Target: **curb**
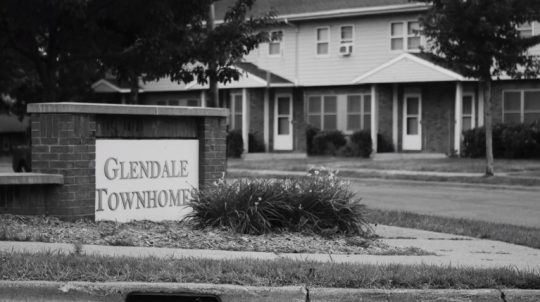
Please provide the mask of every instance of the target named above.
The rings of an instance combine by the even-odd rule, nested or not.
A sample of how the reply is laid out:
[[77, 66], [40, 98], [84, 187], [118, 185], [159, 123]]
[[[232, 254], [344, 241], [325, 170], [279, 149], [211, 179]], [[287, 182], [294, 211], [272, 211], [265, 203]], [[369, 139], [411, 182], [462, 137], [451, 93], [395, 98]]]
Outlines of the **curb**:
[[291, 301], [298, 302], [335, 301], [346, 302], [359, 301], [382, 302], [409, 302], [420, 301], [455, 302], [459, 301], [482, 302], [500, 301], [527, 302], [540, 301], [540, 290], [502, 290], [490, 289], [468, 290], [423, 290], [419, 289], [405, 290], [355, 289], [323, 288], [313, 288], [308, 291], [303, 287], [261, 287], [230, 285], [183, 283], [129, 283], [125, 282], [111, 283], [68, 282], [26, 281], [0, 281], [0, 301], [58, 301], [99, 302], [103, 301], [116, 302], [124, 301], [129, 293], [184, 293], [207, 294], [219, 296], [222, 302], [258, 302]]
[[[382, 183], [415, 186], [425, 186], [423, 185], [442, 187], [480, 188], [488, 190], [510, 190], [525, 191], [540, 192], [540, 188], [533, 186], [515, 186], [491, 184], [469, 183], [446, 181], [435, 181], [413, 180], [379, 178], [369, 177], [346, 177], [340, 176], [340, 179], [355, 181], [368, 181], [374, 183]], [[228, 173], [244, 174], [248, 174], [264, 176], [305, 176], [306, 172], [294, 171], [280, 171], [266, 170], [262, 171], [260, 170], [238, 169], [228, 169]], [[237, 177], [231, 177], [227, 176], [227, 178], [239, 178]]]

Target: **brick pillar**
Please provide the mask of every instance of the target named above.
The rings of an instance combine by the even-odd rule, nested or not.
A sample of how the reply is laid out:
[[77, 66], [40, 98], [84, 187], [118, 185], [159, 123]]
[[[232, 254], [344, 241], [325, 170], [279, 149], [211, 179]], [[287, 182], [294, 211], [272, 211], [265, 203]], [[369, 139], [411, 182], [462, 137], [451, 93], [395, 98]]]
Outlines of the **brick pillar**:
[[199, 144], [199, 188], [201, 189], [208, 185], [210, 185], [223, 176], [226, 171], [226, 121], [224, 117], [202, 117], [198, 119], [197, 125]]
[[32, 114], [32, 170], [37, 173], [60, 174], [64, 176], [64, 185], [53, 191], [49, 197], [47, 210], [46, 214], [56, 216], [66, 220], [73, 221], [83, 218], [94, 219], [95, 189], [95, 137], [96, 127], [95, 116], [91, 115], [63, 114]]

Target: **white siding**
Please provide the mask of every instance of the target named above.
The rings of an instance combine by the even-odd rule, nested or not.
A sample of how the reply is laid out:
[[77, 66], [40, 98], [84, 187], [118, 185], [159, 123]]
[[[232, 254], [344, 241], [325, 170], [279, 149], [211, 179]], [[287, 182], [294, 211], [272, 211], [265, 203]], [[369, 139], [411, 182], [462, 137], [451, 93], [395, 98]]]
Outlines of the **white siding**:
[[[246, 61], [253, 62], [261, 68], [266, 69], [293, 82], [297, 79], [297, 84], [303, 86], [349, 85], [356, 78], [397, 57], [406, 51], [390, 51], [390, 22], [416, 21], [420, 14], [412, 13], [401, 14], [383, 15], [367, 17], [345, 18], [338, 20], [320, 20], [309, 22], [296, 23], [297, 28], [292, 25], [285, 25], [279, 29], [284, 31], [283, 55], [279, 57], [268, 57], [268, 44], [263, 44], [246, 57]], [[400, 65], [396, 71], [402, 73], [398, 75], [388, 75], [393, 77], [404, 76], [412, 76], [417, 77], [419, 81], [434, 81], [451, 79], [439, 73], [419, 65], [414, 66]], [[354, 25], [354, 50], [350, 56], [344, 57], [339, 56], [340, 36], [340, 27], [344, 25]], [[330, 54], [326, 57], [316, 57], [316, 27], [330, 27]], [[535, 34], [540, 34], [540, 23], [533, 24]], [[540, 45], [531, 49], [531, 53], [540, 55]], [[379, 82], [394, 82], [383, 78]], [[294, 41], [298, 34], [298, 42]], [[297, 56], [298, 62], [294, 61]], [[298, 44], [298, 54], [296, 49]]]
[[156, 91], [184, 91], [185, 89], [186, 84], [182, 83], [173, 82], [168, 78], [164, 78], [156, 81], [149, 81], [145, 83], [141, 81], [140, 82], [139, 84], [145, 92]]
[[[243, 88], [249, 88], [266, 87], [266, 80], [258, 78], [253, 75], [242, 73], [239, 80], [230, 82], [226, 84], [218, 83], [218, 88], [222, 89]], [[207, 89], [209, 85], [202, 85], [198, 83], [193, 86], [189, 87], [188, 90], [194, 90]]]
[[253, 51], [244, 59], [248, 62], [251, 62], [255, 64], [260, 68], [269, 70], [273, 73], [282, 77], [294, 83], [296, 77], [295, 73], [296, 51], [296, 27], [292, 25], [284, 25], [280, 27], [271, 29], [272, 31], [283, 30], [282, 55], [280, 56], [269, 56], [269, 44], [266, 43], [260, 44], [259, 48]]
[[[303, 24], [301, 27], [299, 44], [300, 84], [309, 86], [316, 85], [330, 85], [349, 84], [355, 78], [383, 64], [400, 55], [403, 51], [390, 51], [390, 22], [411, 21], [418, 19], [418, 14], [408, 14], [406, 15], [395, 15], [385, 16], [363, 17], [338, 21], [321, 21]], [[321, 26], [330, 26], [330, 55], [326, 57], [317, 57], [315, 53], [315, 29]], [[348, 24], [354, 24], [354, 46], [353, 53], [347, 57], [339, 56], [340, 36], [340, 26]]]

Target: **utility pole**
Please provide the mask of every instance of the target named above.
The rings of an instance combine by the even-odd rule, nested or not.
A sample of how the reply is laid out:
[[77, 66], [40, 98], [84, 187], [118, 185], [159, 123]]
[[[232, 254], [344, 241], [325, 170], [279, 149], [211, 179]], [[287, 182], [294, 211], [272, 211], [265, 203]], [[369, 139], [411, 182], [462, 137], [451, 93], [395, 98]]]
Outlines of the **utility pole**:
[[[209, 63], [209, 96], [207, 102], [207, 106], [216, 108], [219, 107], [218, 97], [217, 76], [216, 71], [217, 73], [217, 66], [215, 58], [216, 58], [215, 49], [211, 49], [213, 59]], [[209, 35], [214, 31], [215, 25], [214, 21], [215, 19], [215, 15], [214, 2], [209, 7], [209, 11], [207, 17], [207, 30]]]

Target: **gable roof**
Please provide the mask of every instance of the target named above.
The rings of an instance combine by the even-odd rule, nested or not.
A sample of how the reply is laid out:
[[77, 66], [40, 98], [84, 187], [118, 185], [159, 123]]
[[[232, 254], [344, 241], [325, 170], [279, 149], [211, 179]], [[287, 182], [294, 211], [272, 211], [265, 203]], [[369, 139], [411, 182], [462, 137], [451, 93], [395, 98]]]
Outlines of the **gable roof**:
[[458, 72], [434, 63], [426, 57], [418, 54], [405, 53], [387, 62], [356, 78], [351, 82], [354, 84], [384, 83], [399, 83], [422, 82], [457, 81], [464, 81], [469, 80]]
[[[221, 89], [252, 88], [275, 87], [293, 87], [294, 83], [284, 78], [269, 71], [260, 68], [254, 64], [246, 62], [241, 62], [233, 64], [237, 67], [241, 73], [239, 80], [224, 84], [218, 83], [218, 87]], [[203, 85], [194, 81], [186, 86], [186, 90], [192, 90], [207, 89], [209, 85]]]
[[[245, 62], [242, 62], [234, 64], [239, 68], [254, 76], [264, 79], [266, 83], [269, 79], [269, 86], [284, 85], [293, 85], [294, 83], [286, 79], [267, 70], [261, 69], [253, 63]], [[267, 77], [268, 74], [268, 79]]]
[[[116, 79], [105, 78], [98, 81], [91, 86], [94, 92], [101, 93], [109, 93], [114, 92], [125, 93], [129, 93], [131, 90], [130, 83], [124, 81], [120, 81]], [[143, 93], [143, 90], [139, 82], [139, 91]]]
[[[279, 19], [287, 19], [291, 21], [324, 18], [349, 16], [361, 14], [365, 14], [386, 13], [396, 11], [427, 9], [427, 5], [420, 3], [410, 3], [409, 0], [310, 0], [257, 0], [248, 15], [257, 17], [274, 9], [277, 13]], [[237, 0], [222, 0], [215, 3], [216, 20], [223, 20], [225, 13]]]

